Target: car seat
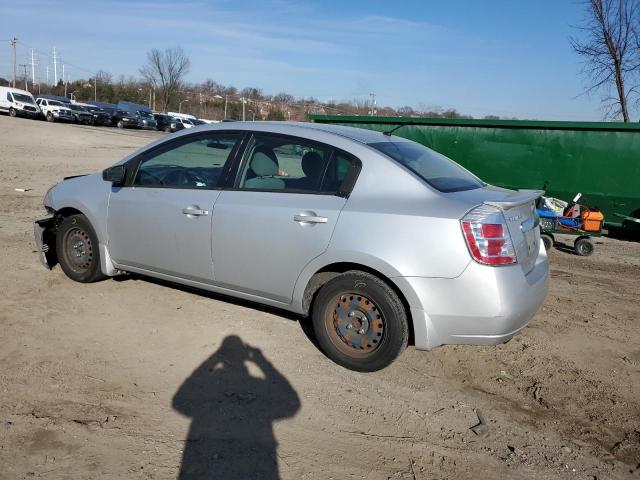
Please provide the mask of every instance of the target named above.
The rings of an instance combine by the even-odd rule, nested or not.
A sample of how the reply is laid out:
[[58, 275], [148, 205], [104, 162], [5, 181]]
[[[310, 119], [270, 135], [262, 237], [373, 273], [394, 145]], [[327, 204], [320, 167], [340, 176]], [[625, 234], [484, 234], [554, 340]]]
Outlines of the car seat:
[[281, 179], [276, 177], [278, 170], [278, 165], [276, 160], [274, 160], [275, 155], [271, 152], [267, 152], [262, 149], [256, 149], [253, 154], [250, 164], [250, 170], [255, 177], [248, 179], [244, 182], [244, 188], [251, 189], [271, 189], [276, 190], [285, 188], [285, 182]]

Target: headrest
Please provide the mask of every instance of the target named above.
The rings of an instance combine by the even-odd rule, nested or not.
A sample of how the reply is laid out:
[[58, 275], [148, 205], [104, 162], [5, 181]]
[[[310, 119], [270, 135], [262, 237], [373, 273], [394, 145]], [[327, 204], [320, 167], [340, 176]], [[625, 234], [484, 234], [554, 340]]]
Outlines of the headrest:
[[301, 161], [301, 166], [304, 173], [306, 177], [314, 177], [318, 175], [323, 165], [322, 157], [318, 153], [310, 151], [304, 154]]
[[275, 176], [278, 171], [278, 166], [270, 156], [263, 152], [259, 151], [253, 153], [250, 167], [254, 174], [259, 177], [270, 176]]

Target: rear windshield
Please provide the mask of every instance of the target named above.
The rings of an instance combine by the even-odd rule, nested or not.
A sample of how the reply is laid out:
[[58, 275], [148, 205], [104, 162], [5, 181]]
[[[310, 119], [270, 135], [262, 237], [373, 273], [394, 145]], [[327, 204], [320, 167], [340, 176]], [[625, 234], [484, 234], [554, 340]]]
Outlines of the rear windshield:
[[452, 192], [475, 189], [485, 185], [477, 178], [450, 159], [420, 144], [413, 142], [401, 142], [387, 141], [385, 142], [373, 143], [369, 145], [407, 168], [433, 187], [442, 192]]

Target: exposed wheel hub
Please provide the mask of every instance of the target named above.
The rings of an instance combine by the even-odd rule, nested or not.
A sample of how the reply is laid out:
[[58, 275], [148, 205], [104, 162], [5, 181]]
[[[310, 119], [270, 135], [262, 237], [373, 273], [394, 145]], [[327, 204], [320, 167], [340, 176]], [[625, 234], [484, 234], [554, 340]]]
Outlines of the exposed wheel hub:
[[364, 353], [373, 352], [380, 344], [384, 331], [384, 320], [377, 306], [368, 297], [358, 294], [350, 293], [337, 296], [332, 318], [332, 323], [330, 331], [332, 337], [336, 340], [338, 344], [352, 352], [354, 350]]
[[65, 254], [68, 260], [69, 265], [77, 272], [83, 272], [90, 268], [93, 257], [92, 244], [89, 236], [82, 228], [73, 228], [66, 233], [65, 244]]

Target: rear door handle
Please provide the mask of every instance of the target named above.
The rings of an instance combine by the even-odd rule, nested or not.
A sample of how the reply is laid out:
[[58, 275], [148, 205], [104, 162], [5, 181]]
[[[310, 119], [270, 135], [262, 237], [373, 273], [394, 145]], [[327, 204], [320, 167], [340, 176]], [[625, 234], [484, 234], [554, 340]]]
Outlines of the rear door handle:
[[209, 211], [201, 209], [197, 206], [189, 206], [182, 209], [182, 213], [189, 216], [205, 216], [209, 215]]
[[320, 216], [310, 215], [299, 214], [294, 216], [294, 221], [300, 223], [327, 223], [329, 218]]

